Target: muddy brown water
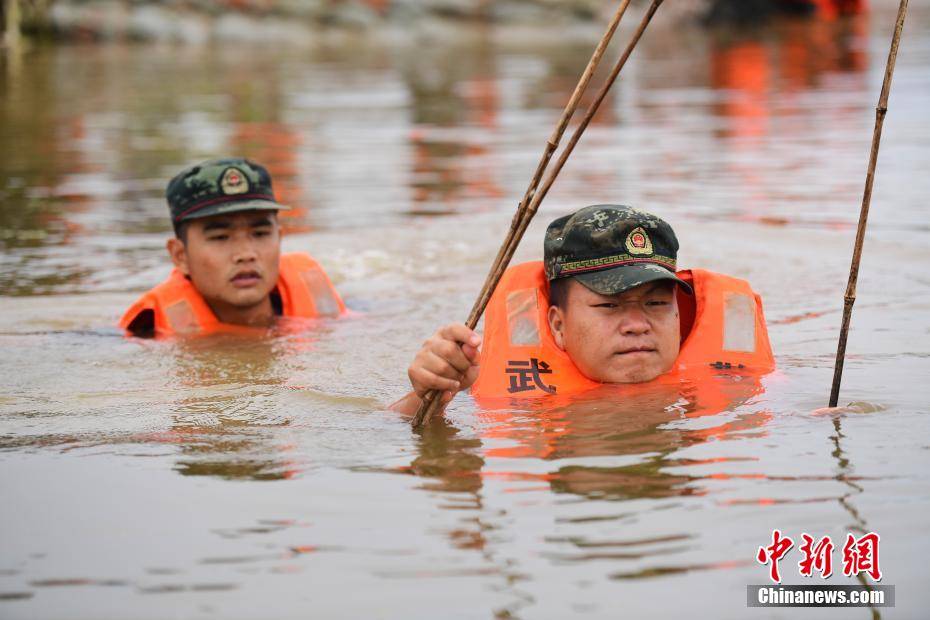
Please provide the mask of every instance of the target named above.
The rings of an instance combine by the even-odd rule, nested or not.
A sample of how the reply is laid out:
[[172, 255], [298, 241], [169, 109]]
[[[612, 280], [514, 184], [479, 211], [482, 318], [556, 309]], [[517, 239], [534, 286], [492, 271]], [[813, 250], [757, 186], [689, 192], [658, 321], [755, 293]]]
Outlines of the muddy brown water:
[[[808, 415], [825, 404], [876, 102], [894, 14], [881, 2], [872, 13], [848, 19], [780, 21], [754, 32], [711, 33], [656, 24], [552, 191], [519, 251], [518, 260], [539, 258], [544, 225], [558, 215], [593, 202], [622, 202], [655, 211], [674, 224], [682, 243], [680, 263], [747, 277], [763, 296], [779, 370], [734, 398], [727, 409], [696, 415], [686, 395], [645, 389], [557, 408], [487, 409], [460, 395], [444, 420], [419, 435], [384, 407], [405, 391], [405, 368], [420, 342], [439, 324], [464, 318], [546, 139], [597, 35], [596, 27], [567, 32], [423, 31], [402, 40], [324, 40], [307, 47], [39, 46], [4, 64], [0, 110], [0, 614], [4, 618], [589, 617], [746, 616], [745, 585], [766, 583], [767, 569], [753, 559], [776, 527], [794, 538], [878, 531], [883, 584], [897, 586], [896, 609], [768, 610], [766, 617], [922, 617], [930, 603], [925, 574], [930, 506], [928, 387], [930, 361], [927, 197], [930, 193], [930, 11], [914, 2], [905, 32], [886, 125], [841, 400], [869, 402], [876, 411], [834, 419]], [[132, 298], [167, 275], [165, 182], [180, 166], [219, 154], [244, 154], [270, 165], [282, 200], [298, 207], [286, 220], [285, 249], [310, 251], [323, 263], [357, 317], [320, 323], [308, 332], [259, 338], [145, 342], [122, 338], [112, 325]], [[786, 583], [800, 583], [797, 548], [781, 564]], [[839, 574], [828, 583], [859, 583]]]

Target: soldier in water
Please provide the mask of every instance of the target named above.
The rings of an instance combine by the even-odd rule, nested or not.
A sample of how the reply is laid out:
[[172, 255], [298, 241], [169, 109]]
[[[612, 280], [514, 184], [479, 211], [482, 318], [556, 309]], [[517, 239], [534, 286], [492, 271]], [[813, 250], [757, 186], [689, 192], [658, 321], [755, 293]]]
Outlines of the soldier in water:
[[132, 335], [146, 337], [270, 328], [280, 317], [302, 317], [337, 316], [346, 309], [324, 271], [312, 257], [303, 253], [281, 254], [281, 233], [277, 213], [289, 207], [277, 203], [272, 188], [272, 178], [264, 167], [247, 159], [228, 158], [206, 161], [183, 170], [169, 182], [166, 193], [174, 234], [165, 245], [175, 268], [166, 280], [143, 295], [123, 316], [119, 325]]
[[427, 340], [410, 365], [408, 374], [413, 390], [391, 406], [407, 415], [415, 412], [427, 390], [440, 390], [445, 404], [459, 391], [470, 388], [474, 397], [540, 397], [578, 393], [605, 384], [645, 383], [685, 369], [734, 369], [771, 370], [774, 365], [759, 298], [743, 280], [703, 270], [676, 272], [679, 245], [672, 227], [654, 215], [621, 205], [594, 205], [557, 219], [548, 226], [544, 244], [544, 261], [514, 266], [508, 269], [488, 305], [483, 339], [463, 324], [447, 324]]

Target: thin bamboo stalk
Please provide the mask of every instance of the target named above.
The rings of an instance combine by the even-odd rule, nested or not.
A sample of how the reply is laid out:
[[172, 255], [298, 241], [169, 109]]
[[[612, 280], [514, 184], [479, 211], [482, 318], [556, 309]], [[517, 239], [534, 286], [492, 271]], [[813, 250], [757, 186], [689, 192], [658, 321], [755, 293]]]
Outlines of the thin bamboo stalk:
[[[603, 85], [580, 123], [567, 143], [555, 165], [554, 169], [550, 171], [540, 190], [536, 192], [518, 229], [505, 253], [507, 264], [513, 256], [525, 231], [568, 159], [625, 65], [663, 0], [653, 0], [633, 37], [624, 52], [615, 64], [608, 78]], [[506, 268], [506, 262], [504, 268], [500, 270], [501, 276]]]
[[[596, 47], [571, 96], [565, 107], [553, 132], [547, 141], [542, 155], [532, 178], [516, 210], [505, 238], [493, 262], [481, 291], [473, 306], [466, 324], [470, 329], [474, 329], [489, 300], [499, 278], [497, 274], [504, 256], [535, 193], [554, 152], [557, 148], [566, 129], [624, 14], [631, 0], [622, 0], [609, 24], [607, 29]], [[430, 391], [425, 394], [412, 423], [416, 429], [429, 420], [439, 405], [433, 403], [438, 395], [438, 391]]]
[[[555, 169], [548, 174], [540, 192], [537, 187], [550, 159], [568, 123], [574, 109], [596, 66], [595, 57], [599, 60], [608, 41], [602, 39], [565, 111], [552, 137], [547, 143], [546, 150], [527, 191], [521, 203], [480, 293], [466, 322], [469, 329], [474, 329], [533, 217], [538, 210], [539, 206], [600, 106], [663, 0], [653, 0], [633, 37], [594, 100], [557, 161]], [[438, 391], [430, 391], [425, 394], [412, 422], [413, 428], [418, 428], [429, 421], [442, 405]], [[625, 2], [617, 12], [620, 17], [629, 2]], [[615, 26], [607, 32], [611, 35]]]
[[838, 344], [829, 406], [833, 408], [837, 405], [844, 364], [847, 341], [852, 309], [856, 299], [856, 288], [870, 205], [876, 166], [884, 120], [886, 115], [892, 79], [902, 32], [907, 12], [908, 0], [901, 0], [898, 11], [896, 24], [887, 61], [883, 83], [877, 107], [868, 168], [847, 287], [844, 298], [844, 308]]
[[[629, 5], [631, 0], [623, 0], [611, 20], [606, 31], [597, 45], [570, 98], [566, 105], [552, 134], [547, 141], [542, 155], [528, 187], [517, 208], [505, 240], [512, 237], [527, 206], [530, 202], [555, 151], [584, 93]], [[502, 244], [489, 272], [483, 291], [487, 288], [492, 274], [497, 270], [508, 244]], [[483, 310], [482, 297], [478, 298], [469, 316], [475, 315], [477, 307], [482, 306], [477, 312], [478, 317]]]

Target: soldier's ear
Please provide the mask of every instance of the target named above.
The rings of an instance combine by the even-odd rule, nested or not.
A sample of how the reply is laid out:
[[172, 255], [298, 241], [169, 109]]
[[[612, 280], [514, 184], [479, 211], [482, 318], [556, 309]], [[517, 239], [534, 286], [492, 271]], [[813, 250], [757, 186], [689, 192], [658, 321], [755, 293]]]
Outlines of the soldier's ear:
[[563, 310], [558, 306], [550, 305], [548, 312], [547, 318], [550, 330], [556, 345], [562, 350], [565, 351], [564, 336], [564, 329], [565, 323]]
[[189, 268], [189, 264], [186, 245], [182, 240], [176, 237], [168, 238], [166, 248], [171, 258], [174, 265], [184, 276], [190, 276]]

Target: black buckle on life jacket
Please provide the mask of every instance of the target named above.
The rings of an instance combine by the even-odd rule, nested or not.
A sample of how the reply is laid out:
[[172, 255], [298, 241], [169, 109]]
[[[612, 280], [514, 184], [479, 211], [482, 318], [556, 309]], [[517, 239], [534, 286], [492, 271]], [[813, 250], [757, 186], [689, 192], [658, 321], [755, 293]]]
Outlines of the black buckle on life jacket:
[[[720, 369], [730, 369], [734, 366], [729, 362], [717, 361], [709, 364], [712, 368]], [[745, 368], [744, 364], [739, 364], [736, 366], [739, 370]]]

